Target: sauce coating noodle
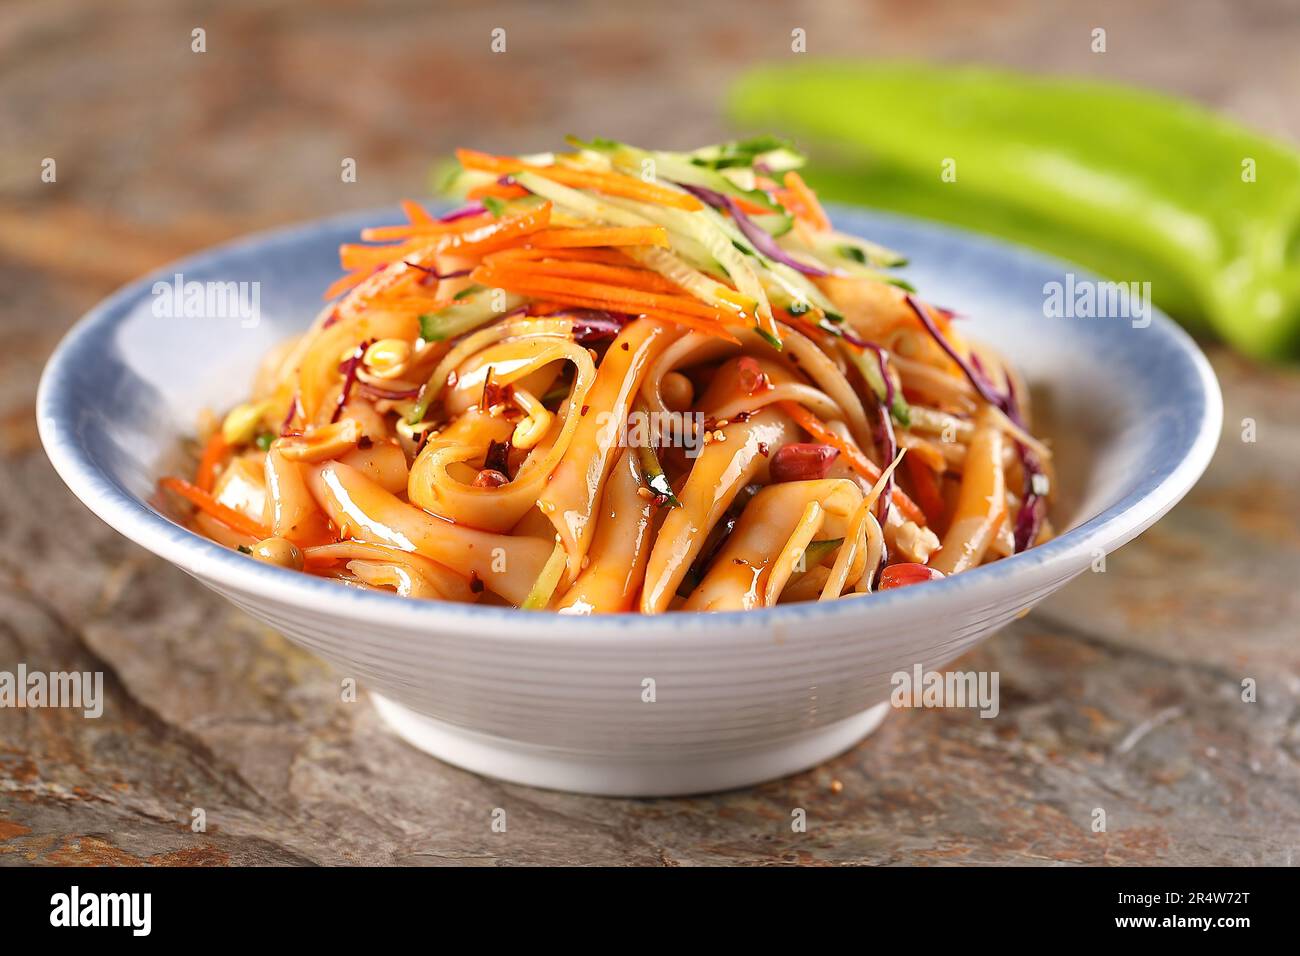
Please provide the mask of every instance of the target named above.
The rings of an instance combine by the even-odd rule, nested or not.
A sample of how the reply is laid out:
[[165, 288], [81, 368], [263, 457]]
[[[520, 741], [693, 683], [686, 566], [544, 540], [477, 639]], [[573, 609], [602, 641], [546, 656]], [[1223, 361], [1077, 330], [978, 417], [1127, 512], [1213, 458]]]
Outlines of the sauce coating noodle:
[[[258, 370], [251, 395], [205, 437], [192, 479], [165, 478], [161, 486], [187, 508], [190, 528], [253, 558], [407, 598], [488, 603], [572, 614], [734, 610], [862, 596], [887, 587], [958, 574], [1050, 538], [1051, 448], [1032, 432], [1025, 383], [997, 352], [964, 340], [953, 313], [926, 302], [887, 274], [900, 257], [863, 239], [837, 232], [796, 170], [802, 159], [786, 145], [763, 138], [679, 153], [651, 152], [608, 141], [580, 144], [570, 153], [516, 159], [462, 150], [455, 186], [471, 203], [439, 219], [408, 201], [408, 224], [373, 228], [339, 251], [347, 274], [328, 290], [332, 300], [302, 336], [275, 349]], [[658, 163], [658, 179], [643, 176], [646, 161]]]

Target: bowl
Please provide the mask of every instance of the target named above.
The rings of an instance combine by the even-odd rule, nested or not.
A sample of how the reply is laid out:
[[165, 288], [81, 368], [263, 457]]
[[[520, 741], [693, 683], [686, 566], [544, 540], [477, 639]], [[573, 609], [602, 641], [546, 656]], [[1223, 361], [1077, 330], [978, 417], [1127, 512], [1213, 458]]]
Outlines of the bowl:
[[[102, 520], [359, 681], [384, 719], [408, 742], [450, 763], [512, 782], [594, 794], [644, 796], [705, 792], [742, 786], [806, 769], [853, 746], [886, 716], [894, 674], [941, 668], [1145, 529], [1175, 504], [1203, 473], [1217, 444], [1222, 416], [1221, 394], [1208, 363], [1187, 334], [1156, 311], [1143, 320], [1067, 317], [1073, 310], [1044, 308], [1053, 283], [1092, 282], [1086, 272], [1024, 249], [938, 224], [849, 209], [832, 210], [839, 227], [906, 252], [912, 263], [901, 272], [932, 301], [959, 310], [968, 333], [1004, 350], [1023, 371], [1051, 422], [1036, 426], [1057, 442], [1061, 499], [1053, 514], [1060, 536], [1032, 550], [952, 578], [854, 600], [789, 605], [752, 612], [578, 617], [409, 599], [357, 590], [257, 562], [192, 533], [151, 507], [157, 481], [204, 407], [220, 409], [242, 399], [260, 354], [286, 335], [304, 329], [320, 307], [320, 292], [337, 274], [336, 247], [365, 225], [402, 221], [396, 210], [349, 215], [258, 235], [205, 251], [125, 287], [88, 313], [66, 336], [44, 370], [37, 402], [41, 438], [53, 465], [72, 491]], [[188, 283], [257, 283], [257, 310], [186, 308], [176, 289]]]

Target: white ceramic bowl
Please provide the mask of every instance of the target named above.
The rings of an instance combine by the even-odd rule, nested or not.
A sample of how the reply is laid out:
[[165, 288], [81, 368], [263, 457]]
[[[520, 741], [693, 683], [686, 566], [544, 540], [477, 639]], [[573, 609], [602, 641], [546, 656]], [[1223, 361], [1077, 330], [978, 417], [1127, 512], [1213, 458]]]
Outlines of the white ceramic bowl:
[[[1217, 443], [1223, 409], [1210, 366], [1187, 335], [1158, 313], [1146, 329], [1122, 319], [1051, 319], [1044, 317], [1044, 283], [1087, 274], [1022, 249], [939, 225], [842, 209], [835, 212], [840, 226], [909, 253], [913, 263], [903, 272], [931, 300], [960, 310], [970, 334], [1005, 350], [1051, 402], [1064, 502], [1053, 516], [1065, 532], [1043, 547], [951, 579], [859, 599], [743, 613], [582, 618], [411, 600], [365, 592], [267, 566], [186, 531], [149, 507], [158, 476], [203, 407], [221, 408], [242, 398], [258, 358], [270, 345], [310, 322], [324, 287], [336, 274], [336, 247], [364, 224], [398, 220], [394, 213], [355, 215], [261, 235], [205, 252], [124, 288], [85, 316], [48, 362], [38, 397], [39, 429], [50, 459], [73, 492], [104, 521], [329, 661], [372, 691], [378, 712], [408, 741], [442, 759], [484, 774], [544, 787], [612, 795], [682, 794], [741, 786], [805, 769], [850, 747], [883, 719], [893, 673], [944, 665], [1089, 567], [1094, 558], [1131, 540], [1177, 502], [1201, 475]], [[159, 318], [153, 283], [186, 280], [260, 282], [260, 323], [247, 329], [237, 318]]]

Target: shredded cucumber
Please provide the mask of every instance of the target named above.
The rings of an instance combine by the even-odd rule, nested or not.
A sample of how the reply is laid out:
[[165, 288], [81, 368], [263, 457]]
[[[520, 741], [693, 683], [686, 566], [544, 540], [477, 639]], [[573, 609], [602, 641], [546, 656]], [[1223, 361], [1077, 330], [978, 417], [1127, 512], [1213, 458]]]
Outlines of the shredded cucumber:
[[498, 301], [494, 295], [495, 290], [480, 286], [473, 286], [457, 294], [455, 303], [436, 312], [419, 315], [421, 337], [426, 341], [433, 342], [444, 341], [472, 330], [524, 304], [524, 300], [516, 295], [504, 292], [504, 301]]
[[844, 320], [829, 299], [805, 276], [787, 265], [772, 260], [757, 250], [744, 235], [733, 220], [725, 217], [713, 210], [707, 210], [712, 214], [716, 224], [726, 235], [734, 246], [757, 263], [755, 273], [769, 298], [779, 306], [795, 313], [801, 313], [811, 307], [837, 322]]
[[[557, 213], [620, 226], [660, 225], [670, 233], [673, 251], [640, 247], [629, 253], [641, 263], [665, 276], [702, 301], [741, 317], [751, 316], [760, 334], [778, 349], [780, 341], [772, 311], [773, 303], [796, 314], [811, 311], [835, 324], [844, 320], [829, 298], [804, 273], [760, 253], [733, 221], [710, 206], [691, 211], [614, 196], [599, 196], [552, 181], [527, 170], [514, 175], [515, 180], [537, 196], [555, 203]], [[779, 141], [761, 140], [724, 144], [690, 154], [649, 151], [608, 140], [583, 141], [569, 140], [584, 152], [583, 158], [599, 167], [606, 164], [636, 176], [650, 170], [656, 178], [705, 187], [731, 197], [745, 197], [775, 211], [752, 218], [773, 235], [785, 236], [784, 245], [793, 252], [802, 252], [854, 275], [868, 272], [870, 267], [902, 263], [902, 257], [874, 243], [836, 232], [789, 236], [791, 217], [755, 185], [754, 157], [760, 156], [770, 172], [795, 168], [802, 160]], [[736, 290], [724, 286], [718, 279], [726, 279]]]
[[[500, 290], [479, 286], [472, 286], [458, 294], [453, 304], [436, 312], [419, 315], [421, 338], [430, 342], [444, 341], [471, 331], [521, 307], [527, 301], [523, 297]], [[426, 386], [407, 419], [410, 424], [417, 424], [424, 418], [432, 399], [432, 391]]]
[[752, 167], [760, 163], [775, 171], [798, 168], [805, 164], [802, 155], [793, 150], [789, 141], [770, 135], [764, 135], [742, 140], [734, 140], [699, 148], [685, 155], [694, 163], [720, 169], [731, 167]]
[[702, 272], [672, 252], [658, 247], [628, 247], [624, 251], [627, 255], [681, 287], [695, 297], [706, 303], [735, 314], [736, 318], [746, 325], [755, 313], [757, 304]]
[[552, 554], [545, 564], [535, 584], [519, 607], [524, 610], [543, 610], [549, 605], [554, 596], [566, 568], [566, 554], [562, 544], [557, 542]]
[[753, 165], [757, 168], [765, 168], [776, 174], [798, 169], [803, 167], [806, 161], [804, 156], [787, 147], [782, 146], [756, 155], [753, 160]]
[[811, 308], [823, 314], [833, 322], [843, 322], [843, 317], [828, 297], [803, 274], [783, 263], [773, 261], [763, 258], [766, 269], [766, 274], [774, 285], [780, 288], [781, 293], [773, 298], [788, 297], [797, 308], [783, 302], [778, 303], [797, 314]]
[[788, 214], [758, 214], [749, 216], [751, 221], [766, 231], [775, 238], [779, 238], [789, 233], [793, 226], [793, 217]]
[[664, 227], [671, 233], [689, 238], [699, 243], [726, 271], [741, 295], [757, 303], [756, 314], [759, 332], [779, 349], [779, 339], [775, 335], [775, 326], [770, 304], [763, 286], [753, 268], [748, 253], [752, 254], [747, 243], [738, 247], [724, 221], [715, 211], [708, 207], [694, 212], [621, 199], [610, 199], [622, 208], [630, 209]]
[[514, 179], [526, 189], [569, 211], [588, 218], [621, 226], [637, 227], [656, 224], [650, 218], [568, 186], [553, 181], [532, 172], [514, 173]]
[[[882, 403], [885, 401], [888, 391], [875, 354], [848, 344], [843, 344], [842, 350], [846, 356], [858, 369], [866, 382]], [[895, 390], [892, 403], [889, 410], [891, 417], [901, 426], [910, 428], [911, 420], [910, 407], [900, 390]]]
[[757, 189], [753, 182], [753, 172], [749, 169], [748, 185], [741, 185], [717, 169], [694, 162], [689, 154], [647, 150], [611, 140], [595, 140], [589, 143], [570, 137], [568, 142], [583, 149], [607, 155], [612, 164], [625, 172], [638, 177], [644, 177], [648, 170], [652, 170], [654, 179], [702, 187], [734, 197], [741, 197], [758, 204], [776, 214], [784, 214], [785, 210], [765, 193]]
[[[461, 335], [522, 306], [526, 300], [515, 294], [480, 286], [473, 286], [458, 293], [453, 304], [436, 312], [419, 315], [421, 338], [429, 342], [443, 341]], [[502, 299], [496, 298], [499, 291]]]
[[[573, 214], [585, 219], [620, 226], [641, 227], [661, 224], [648, 215], [641, 215], [640, 210], [658, 208], [638, 203], [627, 205], [624, 200], [596, 198], [576, 189], [551, 181], [534, 173], [522, 173], [515, 176], [517, 182], [538, 195], [550, 200], [568, 214]], [[720, 265], [709, 252], [697, 241], [688, 236], [682, 236], [674, 244], [675, 250], [698, 268], [706, 272], [716, 274]]]
[[471, 189], [492, 184], [499, 178], [497, 175], [477, 170], [465, 170], [453, 161], [435, 170], [433, 176], [434, 191], [439, 194], [459, 199], [464, 197]]
[[907, 263], [906, 257], [895, 251], [855, 236], [835, 231], [812, 233], [809, 239], [809, 249], [821, 257], [839, 263], [847, 262], [861, 265], [887, 268], [901, 266]]

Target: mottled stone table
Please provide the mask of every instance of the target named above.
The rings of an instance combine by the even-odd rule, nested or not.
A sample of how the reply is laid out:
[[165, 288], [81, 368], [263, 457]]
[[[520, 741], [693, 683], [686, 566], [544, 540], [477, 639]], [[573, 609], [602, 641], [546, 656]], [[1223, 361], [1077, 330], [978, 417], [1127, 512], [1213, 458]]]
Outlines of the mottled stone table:
[[[986, 722], [969, 711], [899, 711], [864, 745], [814, 771], [752, 789], [698, 799], [643, 801], [584, 798], [499, 784], [440, 764], [395, 740], [365, 701], [340, 703], [337, 674], [97, 522], [59, 483], [38, 447], [32, 392], [44, 358], [75, 316], [116, 285], [183, 252], [259, 227], [421, 193], [429, 158], [464, 140], [488, 148], [546, 148], [569, 130], [687, 146], [724, 135], [718, 94], [744, 63], [789, 56], [790, 30], [806, 29], [809, 54], [918, 55], [1111, 76], [1185, 92], [1281, 135], [1300, 138], [1292, 92], [1300, 87], [1300, 25], [1286, 3], [1168, 3], [1079, 5], [1008, 0], [979, 15], [971, 3], [745, 4], [743, 18], [696, 3], [647, 21], [644, 6], [591, 4], [561, 15], [547, 4], [245, 3], [48, 2], [0, 6], [0, 669], [104, 670], [106, 713], [91, 721], [64, 710], [0, 710], [0, 863], [975, 863], [1289, 863], [1300, 846], [1300, 656], [1296, 583], [1300, 554], [1300, 372], [1259, 367], [1210, 349], [1228, 401], [1223, 443], [1206, 480], [1160, 525], [965, 659], [962, 666], [1001, 671], [1002, 716]], [[1094, 26], [1108, 30], [1108, 53], [1089, 52]], [[489, 52], [490, 30], [506, 28], [507, 52]], [[358, 160], [358, 182], [340, 183], [343, 158]], [[57, 160], [57, 183], [40, 181], [43, 158]], [[807, 810], [807, 833], [791, 832], [794, 807]], [[191, 52], [192, 29], [205, 29], [207, 53]], [[1245, 677], [1258, 681], [1258, 701], [1240, 700]], [[495, 807], [508, 810], [507, 832], [490, 828]], [[1096, 807], [1108, 813], [1105, 834], [1089, 827]], [[1241, 441], [1244, 418], [1255, 419], [1258, 441]], [[195, 808], [206, 811], [206, 833], [190, 831]]]

